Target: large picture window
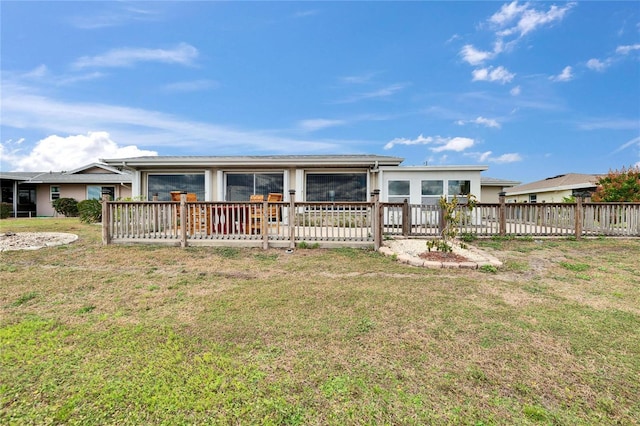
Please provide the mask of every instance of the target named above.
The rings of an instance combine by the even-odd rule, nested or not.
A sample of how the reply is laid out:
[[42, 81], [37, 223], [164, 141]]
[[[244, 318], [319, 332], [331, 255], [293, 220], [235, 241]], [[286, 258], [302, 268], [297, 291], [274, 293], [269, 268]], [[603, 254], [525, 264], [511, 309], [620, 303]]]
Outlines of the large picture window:
[[410, 199], [410, 181], [406, 180], [390, 180], [387, 185], [388, 193], [388, 201], [392, 203], [404, 202], [405, 199]]
[[204, 174], [150, 174], [147, 179], [148, 189], [148, 200], [153, 199], [153, 194], [158, 193], [158, 201], [171, 201], [170, 191], [185, 191], [189, 193], [195, 193], [198, 200], [204, 200], [205, 195], [204, 180]]
[[265, 200], [269, 193], [284, 193], [284, 177], [283, 173], [226, 173], [226, 188], [225, 201], [249, 201], [250, 195], [264, 195]]
[[444, 187], [443, 180], [422, 180], [421, 183], [421, 203], [424, 205], [437, 205], [440, 198], [444, 195], [443, 192]]
[[456, 195], [460, 200], [458, 201], [462, 204], [466, 203], [467, 197], [470, 193], [471, 182], [468, 180], [448, 180], [448, 199], [451, 200]]
[[367, 197], [367, 173], [310, 173], [306, 175], [306, 200], [316, 202], [324, 201], [349, 202], [357, 202], [366, 201]]

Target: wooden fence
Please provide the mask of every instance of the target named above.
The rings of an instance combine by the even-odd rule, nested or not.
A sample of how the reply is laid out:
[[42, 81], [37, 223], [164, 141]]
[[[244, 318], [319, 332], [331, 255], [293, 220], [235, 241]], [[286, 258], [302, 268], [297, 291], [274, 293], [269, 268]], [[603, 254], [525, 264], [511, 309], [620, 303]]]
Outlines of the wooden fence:
[[[178, 202], [144, 201], [128, 202], [103, 200], [103, 243], [167, 243], [185, 247], [189, 245], [237, 245], [269, 247], [293, 247], [298, 243], [316, 244], [324, 246], [381, 246], [384, 236], [437, 237], [445, 226], [439, 205], [412, 205], [408, 203], [380, 203], [378, 191], [373, 193], [371, 202], [295, 202], [295, 193], [291, 190], [289, 202], [187, 202], [185, 196]], [[459, 228], [460, 234], [469, 234], [481, 237], [514, 235], [519, 236], [548, 236], [555, 237], [612, 236], [640, 237], [640, 203], [552, 203], [505, 203], [503, 197], [500, 203], [479, 203], [471, 212], [464, 206], [459, 206], [462, 218]]]

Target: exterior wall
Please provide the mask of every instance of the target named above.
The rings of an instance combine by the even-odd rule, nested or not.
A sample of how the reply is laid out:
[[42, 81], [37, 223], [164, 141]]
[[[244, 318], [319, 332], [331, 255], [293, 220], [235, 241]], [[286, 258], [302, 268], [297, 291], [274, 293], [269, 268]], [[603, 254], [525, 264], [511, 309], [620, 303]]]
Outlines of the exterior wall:
[[58, 186], [60, 189], [60, 198], [73, 198], [78, 201], [86, 200], [87, 194], [87, 186], [113, 186], [115, 189], [115, 198], [127, 198], [131, 197], [131, 188], [116, 183], [112, 184], [105, 183], [103, 184], [37, 184], [36, 191], [37, 208], [36, 212], [37, 216], [56, 216], [57, 214], [53, 208], [50, 198], [50, 186]]
[[572, 189], [557, 191], [539, 192], [533, 192], [529, 194], [509, 195], [507, 194], [506, 198], [506, 202], [529, 202], [531, 195], [535, 194], [537, 199], [536, 200], [537, 203], [547, 202], [548, 203], [558, 203], [563, 202], [563, 198], [572, 196]]
[[395, 170], [386, 169], [380, 172], [381, 189], [381, 200], [386, 203], [389, 197], [388, 192], [388, 182], [391, 180], [406, 180], [410, 181], [410, 193], [409, 204], [422, 204], [422, 191], [421, 180], [443, 180], [445, 194], [447, 189], [447, 181], [452, 180], [469, 180], [471, 185], [471, 194], [475, 195], [478, 202], [483, 201], [480, 180], [480, 171], [450, 170], [433, 170], [402, 168]]
[[489, 186], [481, 186], [481, 196], [482, 202], [487, 203], [499, 203], [499, 193], [503, 191], [503, 187]]

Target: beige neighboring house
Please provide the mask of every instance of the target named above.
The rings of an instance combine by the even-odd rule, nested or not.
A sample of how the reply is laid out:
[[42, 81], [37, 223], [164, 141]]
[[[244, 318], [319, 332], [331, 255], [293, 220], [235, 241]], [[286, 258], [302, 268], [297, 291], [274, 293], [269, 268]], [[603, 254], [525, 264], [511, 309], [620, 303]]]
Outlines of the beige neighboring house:
[[481, 195], [479, 198], [484, 203], [499, 203], [499, 194], [521, 183], [520, 181], [511, 180], [494, 178], [485, 176], [481, 176]]
[[566, 198], [579, 196], [588, 197], [595, 191], [600, 175], [592, 174], [588, 174], [568, 173], [521, 185], [506, 189], [506, 202], [551, 203], [558, 203], [563, 202]]
[[55, 216], [56, 212], [51, 205], [54, 200], [60, 198], [73, 198], [78, 201], [89, 199], [100, 199], [103, 192], [107, 193], [114, 199], [131, 197], [131, 184], [132, 178], [130, 173], [101, 163], [93, 163], [74, 170], [61, 172], [0, 172], [1, 202], [13, 204], [13, 217], [24, 216]]

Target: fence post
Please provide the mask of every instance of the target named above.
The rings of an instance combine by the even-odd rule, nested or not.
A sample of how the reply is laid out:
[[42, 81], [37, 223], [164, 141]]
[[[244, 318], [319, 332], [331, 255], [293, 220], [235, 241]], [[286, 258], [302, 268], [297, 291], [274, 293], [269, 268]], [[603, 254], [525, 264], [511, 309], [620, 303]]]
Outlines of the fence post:
[[110, 211], [108, 203], [110, 198], [108, 193], [103, 193], [102, 196], [102, 239], [103, 245], [107, 245], [111, 243], [110, 238], [111, 238], [110, 231], [110, 224], [111, 220], [110, 215]]
[[576, 199], [575, 223], [575, 237], [577, 240], [581, 239], [582, 234], [583, 222], [583, 200], [581, 196], [577, 196]]
[[268, 249], [269, 245], [268, 241], [269, 233], [269, 220], [268, 201], [264, 199], [262, 208], [261, 229], [263, 245], [264, 250]]
[[404, 199], [404, 201], [402, 209], [402, 231], [403, 237], [408, 237], [411, 227], [411, 219], [409, 203], [408, 204], [408, 199]]
[[[154, 204], [151, 207], [153, 211], [153, 224], [152, 228], [154, 232], [158, 232], [159, 230], [159, 217], [158, 206]], [[153, 202], [157, 202], [159, 197], [158, 198], [159, 193], [154, 193], [152, 199]]]
[[295, 246], [295, 229], [296, 225], [295, 220], [296, 220], [295, 205], [295, 190], [291, 189], [289, 192], [289, 236], [290, 240], [289, 247], [293, 249]]
[[506, 193], [503, 191], [499, 193], [499, 236], [506, 236], [506, 202], [505, 204]]
[[183, 248], [187, 247], [187, 227], [189, 223], [189, 219], [187, 215], [187, 207], [186, 203], [187, 195], [187, 191], [182, 191], [180, 195], [180, 207], [179, 205], [180, 213], [180, 246]]
[[[443, 205], [443, 203], [439, 202], [438, 205], [438, 236], [442, 236], [443, 232], [446, 227], [445, 212], [445, 208]], [[442, 201], [442, 199], [446, 196], [443, 196], [440, 201]]]
[[379, 201], [380, 189], [376, 189], [371, 193], [373, 205], [372, 213], [373, 215], [372, 221], [374, 248], [377, 251], [382, 245], [382, 233], [383, 211], [383, 207]]

